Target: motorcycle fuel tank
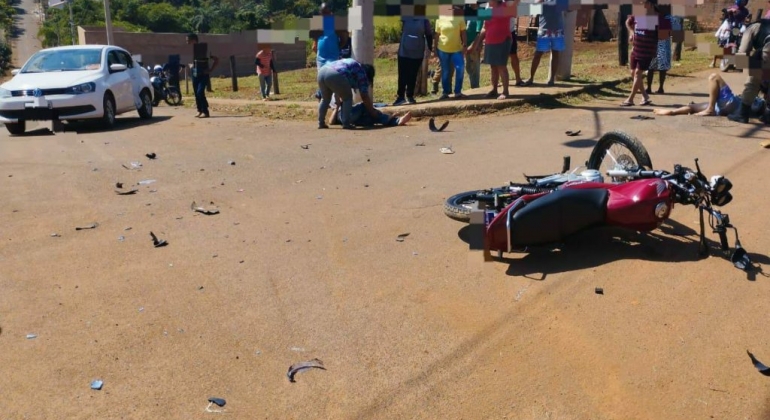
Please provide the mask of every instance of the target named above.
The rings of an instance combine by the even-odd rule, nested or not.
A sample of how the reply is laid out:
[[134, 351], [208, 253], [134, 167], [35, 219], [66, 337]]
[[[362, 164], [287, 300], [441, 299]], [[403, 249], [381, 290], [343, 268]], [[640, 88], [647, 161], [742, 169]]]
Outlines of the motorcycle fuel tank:
[[670, 190], [665, 181], [658, 179], [644, 179], [616, 185], [609, 189], [610, 194], [607, 207], [607, 224], [643, 231], [651, 231], [658, 227], [670, 214], [673, 202]]

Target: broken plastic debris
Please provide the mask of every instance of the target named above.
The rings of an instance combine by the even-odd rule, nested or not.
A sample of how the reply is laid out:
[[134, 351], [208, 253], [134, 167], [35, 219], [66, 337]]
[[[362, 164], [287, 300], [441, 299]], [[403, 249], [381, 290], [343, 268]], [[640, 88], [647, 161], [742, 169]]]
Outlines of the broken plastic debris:
[[400, 242], [404, 242], [404, 239], [410, 235], [410, 233], [402, 233], [404, 234], [399, 234], [396, 239], [396, 241]]
[[103, 386], [103, 381], [101, 380], [96, 380], [92, 381], [90, 386], [92, 390], [101, 390]]
[[215, 404], [220, 407], [222, 407], [226, 405], [226, 400], [221, 398], [213, 397], [212, 397], [208, 399], [209, 402]]
[[229, 166], [230, 165], [234, 165], [236, 164], [235, 161], [228, 161]]
[[290, 382], [295, 382], [294, 377], [297, 372], [308, 369], [312, 368], [316, 368], [326, 370], [321, 360], [316, 358], [309, 361], [297, 363], [290, 366], [288, 371], [287, 376]]
[[595, 289], [595, 294], [603, 295], [604, 293], [603, 288], [597, 287]]
[[61, 235], [57, 233], [53, 233], [49, 236], [54, 237], [61, 237]]
[[568, 131], [567, 131], [564, 133], [568, 136], [576, 136], [580, 134], [581, 132], [581, 130], [575, 130], [577, 131], [570, 130]]
[[155, 248], [162, 247], [168, 245], [167, 241], [165, 240], [159, 240], [156, 235], [152, 232], [150, 232], [151, 237]]
[[37, 335], [35, 334], [27, 334], [26, 337], [26, 339], [33, 339], [37, 338]]
[[125, 191], [121, 191], [115, 190], [116, 194], [121, 195], [131, 195], [135, 194], [140, 190], [136, 189], [131, 189], [133, 190]]
[[435, 124], [435, 120], [434, 118], [430, 118], [429, 123], [429, 127], [432, 132], [440, 132], [447, 128], [448, 124], [449, 126], [449, 121], [445, 121], [440, 128], [437, 128]]
[[156, 158], [156, 154], [154, 153], [149, 153], [145, 155], [147, 158], [151, 159], [151, 160]]
[[147, 180], [143, 180], [138, 182], [138, 185], [148, 185], [153, 183], [157, 181], [153, 179], [149, 179]]
[[123, 183], [119, 182], [116, 183], [116, 188], [121, 189], [123, 188]]
[[136, 162], [130, 162], [128, 166], [124, 164], [121, 165], [126, 169], [130, 169], [128, 170], [134, 169], [138, 169], [142, 167], [142, 164], [139, 162], [134, 161]]
[[417, 143], [414, 145], [420, 147], [425, 146], [425, 143], [423, 142], [419, 142], [421, 143]]
[[451, 146], [447, 147], [444, 147], [440, 149], [440, 152], [444, 154], [453, 154], [455, 153], [451, 147]]
[[99, 226], [98, 223], [92, 223], [92, 224], [85, 226], [80, 227], [76, 227], [75, 230], [83, 230], [94, 229]]
[[303, 149], [307, 150], [311, 144], [306, 144], [304, 145], [299, 146]]
[[214, 215], [219, 214], [219, 210], [217, 209], [207, 209], [203, 207], [198, 207], [195, 201], [193, 201], [191, 205], [191, 210], [207, 215]]
[[766, 376], [770, 376], [770, 367], [766, 366], [762, 362], [758, 361], [755, 357], [751, 352], [747, 350], [747, 353], [755, 367], [762, 375]]
[[656, 119], [653, 117], [642, 115], [638, 115], [630, 117], [630, 119], [645, 120], [647, 120]]

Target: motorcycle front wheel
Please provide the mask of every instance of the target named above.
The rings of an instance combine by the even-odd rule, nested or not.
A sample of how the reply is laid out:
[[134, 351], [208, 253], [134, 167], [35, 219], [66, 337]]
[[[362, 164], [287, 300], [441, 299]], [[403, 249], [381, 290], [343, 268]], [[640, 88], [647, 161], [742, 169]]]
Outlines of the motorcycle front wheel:
[[593, 150], [586, 164], [587, 168], [597, 170], [605, 175], [607, 170], [612, 169], [634, 170], [637, 169], [652, 170], [653, 166], [651, 160], [647, 151], [640, 141], [626, 133], [619, 131], [612, 131], [603, 135], [599, 140]]
[[170, 106], [177, 106], [181, 104], [182, 100], [181, 93], [175, 88], [169, 88], [167, 92], [167, 94], [165, 98], [165, 102]]

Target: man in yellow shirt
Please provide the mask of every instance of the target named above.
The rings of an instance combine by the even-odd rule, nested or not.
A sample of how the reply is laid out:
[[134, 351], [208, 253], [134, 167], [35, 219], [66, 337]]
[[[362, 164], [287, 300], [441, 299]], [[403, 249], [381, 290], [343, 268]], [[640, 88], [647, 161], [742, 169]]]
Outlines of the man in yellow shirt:
[[455, 75], [454, 99], [466, 98], [462, 91], [465, 64], [464, 55], [467, 47], [466, 24], [463, 14], [463, 6], [452, 5], [448, 10], [444, 9], [436, 21], [433, 52], [439, 57], [441, 65], [442, 99], [448, 99], [451, 91], [451, 72], [447, 69], [453, 68]]

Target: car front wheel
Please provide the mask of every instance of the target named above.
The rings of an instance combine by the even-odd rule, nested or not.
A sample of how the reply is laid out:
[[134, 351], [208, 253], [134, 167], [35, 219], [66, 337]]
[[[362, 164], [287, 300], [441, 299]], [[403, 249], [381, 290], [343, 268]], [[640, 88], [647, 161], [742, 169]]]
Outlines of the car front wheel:
[[21, 120], [20, 120], [16, 123], [7, 123], [5, 124], [6, 128], [10, 134], [15, 135], [19, 135], [24, 134], [26, 128], [25, 121]]
[[103, 102], [103, 116], [101, 122], [104, 127], [108, 129], [114, 127], [116, 118], [115, 103], [113, 98], [111, 94], [107, 93], [104, 97]]
[[152, 118], [153, 112], [153, 106], [152, 99], [150, 94], [148, 90], [143, 90], [140, 94], [141, 104], [138, 110], [139, 115], [141, 119], [148, 119]]

